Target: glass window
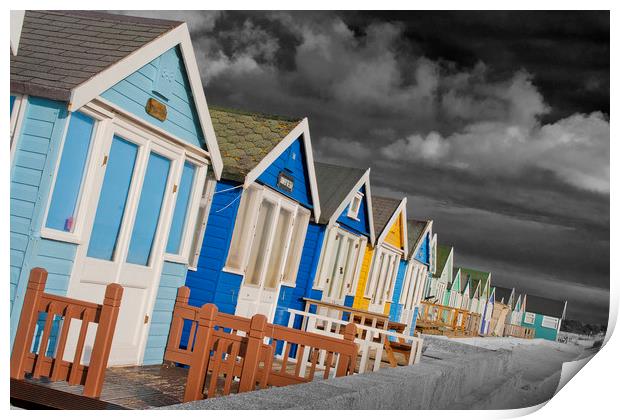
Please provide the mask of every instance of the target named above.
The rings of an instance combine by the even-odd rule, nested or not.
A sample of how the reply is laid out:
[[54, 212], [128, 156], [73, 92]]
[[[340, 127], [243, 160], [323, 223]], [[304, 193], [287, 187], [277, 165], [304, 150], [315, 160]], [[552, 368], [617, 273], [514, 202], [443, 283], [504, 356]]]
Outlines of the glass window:
[[192, 187], [194, 183], [196, 168], [193, 164], [186, 162], [184, 166], [180, 184], [177, 194], [177, 198], [171, 227], [167, 245], [166, 252], [175, 255], [180, 253], [183, 236], [186, 229], [186, 221], [191, 197]]
[[126, 261], [133, 264], [148, 265], [151, 252], [156, 234], [168, 178], [171, 163], [169, 159], [155, 153], [151, 153], [149, 159], [134, 224], [130, 243]]
[[71, 116], [61, 156], [46, 222], [46, 227], [67, 232], [73, 232], [77, 205], [80, 193], [95, 123], [94, 119], [76, 111]]
[[261, 284], [261, 274], [267, 258], [269, 236], [274, 222], [276, 206], [273, 202], [265, 200], [261, 205], [256, 226], [256, 233], [252, 241], [252, 247], [246, 272], [245, 279], [245, 283], [257, 286]]
[[526, 312], [525, 315], [524, 322], [529, 324], [533, 324], [535, 320], [535, 315], [534, 313]]
[[361, 206], [362, 196], [362, 194], [358, 192], [353, 198], [349, 206], [348, 214], [347, 212], [348, 217], [355, 219], [358, 219], [359, 210]]
[[250, 187], [242, 193], [242, 196], [236, 219], [235, 226], [227, 260], [226, 265], [229, 268], [240, 271], [243, 269], [244, 259], [247, 254], [246, 252], [248, 244], [251, 242], [253, 230], [251, 223], [253, 222], [253, 216], [258, 213], [260, 190]]
[[557, 329], [558, 323], [558, 319], [553, 317], [543, 316], [542, 323], [541, 325], [546, 328], [548, 328]]
[[287, 259], [283, 279], [284, 283], [291, 285], [295, 285], [298, 270], [305, 239], [310, 216], [310, 212], [300, 209], [298, 209]]
[[122, 220], [133, 173], [138, 150], [138, 146], [114, 135], [110, 150], [109, 157], [91, 234], [87, 256], [110, 261], [113, 257]]
[[279, 215], [276, 222], [276, 226], [272, 242], [271, 249], [265, 282], [265, 287], [272, 289], [276, 288], [281, 279], [283, 266], [286, 255], [287, 247], [287, 243], [286, 239], [290, 237], [290, 233], [293, 226], [293, 214], [290, 208], [280, 207]]

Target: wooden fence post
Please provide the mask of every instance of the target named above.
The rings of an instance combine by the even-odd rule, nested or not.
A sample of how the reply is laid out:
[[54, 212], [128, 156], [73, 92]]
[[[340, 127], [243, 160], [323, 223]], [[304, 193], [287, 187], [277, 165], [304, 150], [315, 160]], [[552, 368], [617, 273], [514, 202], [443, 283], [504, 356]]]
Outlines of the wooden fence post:
[[202, 306], [198, 315], [198, 324], [196, 333], [196, 337], [186, 384], [184, 398], [184, 402], [194, 401], [202, 398], [210, 356], [210, 342], [212, 341], [213, 331], [215, 327], [215, 321], [218, 311], [217, 307], [213, 304], [209, 303]]
[[[101, 393], [108, 361], [110, 353], [123, 293], [123, 287], [113, 282], [106, 287], [105, 294], [99, 320], [88, 369], [83, 394], [90, 397], [98, 398]], [[62, 354], [58, 357], [62, 358]]]
[[[347, 355], [340, 353], [338, 360], [338, 364], [336, 368], [336, 377], [346, 376], [349, 371], [354, 373], [355, 367], [355, 363], [357, 356], [357, 351], [354, 355]], [[356, 330], [356, 326], [353, 322], [346, 325], [343, 335], [344, 340], [349, 342], [354, 343]], [[368, 330], [366, 334], [369, 334]]]
[[[187, 286], [183, 286], [178, 289], [173, 312], [171, 326], [168, 339], [168, 344], [166, 348], [178, 349], [179, 347], [184, 325], [184, 321], [182, 317], [177, 315], [177, 308], [188, 305], [190, 290]], [[188, 339], [188, 348], [190, 348], [191, 344]]]
[[[267, 318], [261, 314], [256, 314], [251, 318], [250, 327], [248, 334], [248, 342], [241, 372], [239, 387], [239, 393], [244, 392], [251, 391], [255, 389], [260, 359], [260, 351], [265, 335], [265, 331], [267, 324]], [[267, 372], [272, 366], [264, 366]]]
[[24, 368], [28, 353], [30, 353], [32, 342], [38, 319], [39, 307], [42, 295], [44, 291], [47, 278], [47, 270], [38, 267], [31, 270], [25, 295], [19, 322], [13, 346], [10, 363], [10, 377], [16, 379], [23, 379], [25, 375], [25, 370]]

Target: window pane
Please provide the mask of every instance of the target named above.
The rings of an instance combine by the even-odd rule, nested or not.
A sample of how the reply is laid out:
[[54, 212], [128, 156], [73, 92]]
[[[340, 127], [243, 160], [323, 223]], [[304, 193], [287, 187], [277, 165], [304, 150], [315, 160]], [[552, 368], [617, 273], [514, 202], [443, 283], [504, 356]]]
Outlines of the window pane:
[[110, 151], [106, 171], [100, 195], [87, 253], [89, 257], [112, 261], [123, 216], [138, 150], [138, 146], [114, 135]]
[[177, 198], [171, 227], [167, 245], [166, 252], [172, 254], [179, 254], [182, 239], [185, 228], [186, 221], [190, 198], [194, 182], [194, 178], [196, 167], [187, 161], [184, 166], [183, 172], [179, 188], [177, 194]]
[[10, 114], [12, 115], [14, 105], [16, 98], [16, 96], [11, 95], [10, 98]]
[[265, 282], [265, 287], [273, 289], [275, 288], [281, 279], [285, 255], [286, 243], [292, 228], [292, 221], [293, 215], [290, 210], [284, 208], [280, 208], [279, 216], [276, 222], [276, 228], [272, 242], [271, 250]]
[[264, 200], [261, 205], [256, 226], [256, 232], [252, 242], [252, 246], [245, 277], [245, 284], [259, 285], [261, 280], [260, 276], [265, 263], [267, 250], [268, 236], [271, 229], [274, 217], [275, 209], [274, 203]]
[[47, 218], [46, 227], [58, 230], [70, 232], [74, 230], [74, 218], [81, 187], [91, 141], [94, 125], [94, 119], [77, 112], [72, 114], [69, 124], [54, 187]]
[[126, 261], [130, 263], [144, 265], [148, 264], [151, 251], [157, 228], [169, 173], [170, 165], [170, 160], [155, 153], [151, 153], [149, 159], [146, 173], [141, 193]]

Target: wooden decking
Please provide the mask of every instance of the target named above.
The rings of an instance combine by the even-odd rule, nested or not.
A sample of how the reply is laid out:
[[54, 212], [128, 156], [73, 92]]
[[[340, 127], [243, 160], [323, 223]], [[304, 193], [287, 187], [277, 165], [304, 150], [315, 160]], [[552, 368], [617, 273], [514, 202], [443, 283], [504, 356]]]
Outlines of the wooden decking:
[[[52, 382], [44, 378], [38, 379], [27, 378], [23, 381], [11, 380], [11, 394], [22, 395], [21, 399], [14, 397], [11, 401], [13, 405], [26, 408], [81, 409], [96, 409], [100, 410], [121, 409], [145, 409], [168, 406], [183, 402], [184, 392], [188, 369], [169, 365], [138, 366], [132, 367], [113, 367], [107, 369], [101, 395], [99, 399], [83, 397], [83, 385], [70, 385], [66, 382], [58, 381]], [[380, 365], [386, 368], [391, 367], [385, 356]], [[287, 370], [294, 371], [295, 363], [288, 363]], [[221, 381], [217, 391], [223, 390], [223, 381]], [[406, 364], [405, 358], [399, 358], [400, 364]], [[238, 382], [234, 382], [233, 387], [238, 386]], [[221, 396], [222, 392], [217, 392], [217, 396]], [[359, 356], [356, 365], [359, 366]], [[321, 380], [318, 374], [316, 380]]]

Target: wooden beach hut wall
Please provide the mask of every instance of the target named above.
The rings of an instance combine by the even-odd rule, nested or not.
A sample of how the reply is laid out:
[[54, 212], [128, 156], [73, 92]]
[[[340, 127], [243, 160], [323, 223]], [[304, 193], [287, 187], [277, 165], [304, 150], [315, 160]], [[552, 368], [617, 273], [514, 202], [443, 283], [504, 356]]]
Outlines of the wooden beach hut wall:
[[566, 314], [567, 302], [533, 295], [527, 295], [527, 307], [523, 314], [523, 320], [521, 325], [535, 330], [534, 338], [542, 338], [547, 340], [556, 341], [562, 322], [565, 318]]
[[255, 314], [263, 314], [273, 322], [282, 287], [295, 288], [297, 277], [310, 275], [311, 264], [299, 264], [305, 246], [315, 246], [309, 238], [316, 240], [316, 230], [309, 223], [311, 219], [319, 220], [320, 209], [308, 122], [306, 118], [289, 118], [211, 107], [211, 116], [224, 163], [222, 178], [216, 185], [196, 270], [188, 272], [186, 284], [191, 290], [189, 303], [198, 307], [208, 302], [215, 304], [221, 312], [250, 317]]
[[317, 242], [317, 247], [311, 250], [309, 246], [304, 251], [302, 259], [311, 251], [315, 257], [313, 270], [314, 278], [297, 279], [297, 287], [311, 288], [314, 292], [296, 295], [298, 299], [304, 296], [317, 298], [326, 302], [348, 306], [352, 306], [367, 244], [375, 242], [375, 234], [373, 224], [372, 201], [369, 176], [370, 169], [349, 168], [337, 165], [315, 162], [315, 166], [322, 210], [317, 229], [323, 232], [322, 241]]
[[410, 332], [414, 331], [420, 304], [425, 286], [429, 278], [433, 255], [437, 255], [432, 248], [437, 242], [433, 240], [432, 221], [407, 219], [409, 253], [406, 260], [401, 261], [401, 269], [396, 279], [390, 311], [390, 319], [407, 325]]
[[222, 164], [186, 23], [92, 12], [26, 11], [11, 33], [20, 34], [19, 40], [11, 43], [11, 219], [10, 330], [13, 343], [31, 268], [39, 266], [49, 271], [45, 290], [53, 294], [102, 303], [106, 284], [122, 284], [124, 292], [109, 361], [110, 365], [131, 365], [161, 362], [163, 355], [177, 287], [183, 285], [187, 268], [194, 263], [194, 240], [206, 179], [220, 177]]
[[495, 288], [491, 287], [487, 298], [484, 300], [485, 304], [484, 306], [480, 332], [484, 335], [488, 335], [489, 333], [490, 325], [494, 308], [495, 302]]
[[494, 335], [503, 335], [503, 328], [506, 324], [510, 324], [514, 302], [514, 296], [515, 292], [514, 288], [508, 288], [500, 286], [494, 286], [494, 290], [495, 302], [493, 310], [492, 318], [496, 319], [495, 330], [492, 324], [490, 333]]
[[389, 314], [396, 277], [401, 269], [401, 264], [408, 252], [406, 217], [406, 196], [400, 200], [391, 198], [373, 196], [372, 207], [376, 243], [367, 245], [354, 299], [353, 307], [380, 313]]

